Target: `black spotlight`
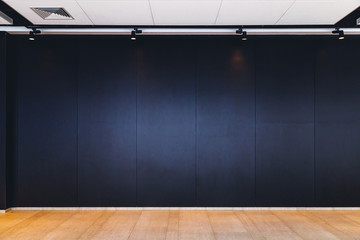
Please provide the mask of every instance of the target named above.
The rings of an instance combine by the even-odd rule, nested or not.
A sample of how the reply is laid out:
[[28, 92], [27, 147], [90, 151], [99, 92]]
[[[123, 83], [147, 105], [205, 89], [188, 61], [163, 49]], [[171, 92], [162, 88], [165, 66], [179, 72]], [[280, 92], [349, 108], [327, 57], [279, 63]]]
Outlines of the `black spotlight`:
[[244, 42], [245, 41], [247, 40], [247, 33], [245, 30], [244, 32], [242, 28], [238, 28], [240, 29], [236, 30], [236, 34], [242, 35], [241, 38]]
[[131, 40], [134, 40], [132, 41], [136, 40], [136, 36], [137, 34], [141, 34], [142, 32], [143, 31], [136, 28], [134, 28], [134, 29], [131, 33]]
[[29, 39], [30, 41], [34, 41], [35, 40], [35, 36], [33, 31], [30, 31], [29, 35]]
[[344, 33], [344, 32], [342, 29], [339, 33], [339, 40], [343, 40], [345, 38]]
[[242, 40], [245, 41], [247, 40], [247, 32], [245, 31], [243, 31], [242, 36]]
[[134, 30], [131, 32], [131, 40], [135, 41], [136, 39], [136, 34]]
[[41, 31], [35, 28], [33, 28], [31, 32], [30, 30], [29, 36], [29, 40], [32, 41], [36, 40], [35, 39], [35, 35], [40, 34], [41, 34]]
[[338, 39], [341, 40], [345, 39], [344, 32], [345, 31], [338, 29], [340, 28], [337, 28], [333, 31], [331, 32], [334, 34], [338, 34]]

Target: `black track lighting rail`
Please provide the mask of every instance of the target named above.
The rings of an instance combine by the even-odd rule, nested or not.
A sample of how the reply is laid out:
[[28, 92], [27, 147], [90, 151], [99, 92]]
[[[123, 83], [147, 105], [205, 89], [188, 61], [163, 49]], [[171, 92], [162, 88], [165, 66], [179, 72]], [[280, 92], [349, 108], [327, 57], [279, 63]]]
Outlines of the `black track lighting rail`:
[[229, 35], [238, 35], [241, 39], [245, 40], [254, 35], [260, 35], [267, 36], [276, 35], [280, 36], [291, 35], [324, 35], [324, 36], [336, 34], [340, 40], [349, 35], [360, 35], [360, 28], [313, 28], [243, 28], [245, 27], [237, 28], [172, 28], [174, 27], [160, 28], [155, 27], [139, 28], [135, 27], [129, 28], [56, 28], [34, 27], [30, 28], [17, 26], [5, 26], [0, 27], [0, 31], [5, 31], [11, 34], [30, 35], [127, 35], [132, 37], [130, 38], [135, 38], [140, 35], [144, 36], [149, 35]]

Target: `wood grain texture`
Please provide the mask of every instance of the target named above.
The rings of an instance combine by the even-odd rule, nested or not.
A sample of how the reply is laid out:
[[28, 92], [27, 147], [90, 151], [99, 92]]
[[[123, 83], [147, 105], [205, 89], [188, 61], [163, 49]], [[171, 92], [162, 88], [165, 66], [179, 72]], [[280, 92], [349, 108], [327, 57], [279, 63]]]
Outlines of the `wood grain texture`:
[[0, 239], [4, 240], [13, 239], [19, 240], [30, 239], [69, 239], [73, 240], [78, 239], [86, 240], [103, 239], [140, 239], [189, 240], [193, 239], [200, 240], [230, 240], [234, 239], [245, 240], [297, 239], [304, 240], [310, 239], [323, 240], [335, 240], [360, 239], [360, 211], [181, 211], [166, 210], [162, 211], [13, 211], [0, 215]]

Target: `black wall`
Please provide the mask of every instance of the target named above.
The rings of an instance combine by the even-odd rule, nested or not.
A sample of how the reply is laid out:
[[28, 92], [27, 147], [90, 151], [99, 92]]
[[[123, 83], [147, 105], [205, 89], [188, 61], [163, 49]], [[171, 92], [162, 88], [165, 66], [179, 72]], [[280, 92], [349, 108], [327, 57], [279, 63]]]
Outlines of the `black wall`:
[[10, 142], [12, 172], [8, 191], [12, 206], [360, 206], [360, 199], [360, 80], [357, 61], [360, 51], [357, 38], [348, 38], [344, 41], [323, 37], [272, 37], [252, 38], [245, 42], [233, 37], [144, 37], [132, 42], [126, 37], [40, 37], [32, 43], [25, 37], [13, 36], [7, 40], [12, 42], [8, 50], [12, 55], [8, 79], [15, 87], [11, 95], [17, 98], [6, 106], [16, 113], [10, 122], [17, 131], [10, 131], [16, 141]]
[[256, 71], [256, 194], [256, 203], [260, 206], [312, 206], [314, 199], [314, 81], [314, 43], [310, 40], [284, 42], [277, 40], [269, 40], [261, 42], [256, 49], [257, 54]]
[[6, 37], [4, 32], [0, 32], [0, 209], [6, 209], [6, 175], [7, 177], [6, 170]]

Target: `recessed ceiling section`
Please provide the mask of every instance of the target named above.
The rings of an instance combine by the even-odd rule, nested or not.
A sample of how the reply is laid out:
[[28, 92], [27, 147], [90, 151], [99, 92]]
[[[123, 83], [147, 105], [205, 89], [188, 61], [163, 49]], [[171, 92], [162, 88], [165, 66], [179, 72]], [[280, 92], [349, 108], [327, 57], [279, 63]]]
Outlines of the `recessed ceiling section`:
[[[76, 25], [129, 26], [142, 25], [153, 26], [166, 25], [170, 26], [181, 25], [215, 26], [224, 25], [234, 26], [249, 25], [265, 26], [274, 25], [333, 25], [342, 19], [360, 6], [360, 0], [3, 0], [34, 25]], [[32, 9], [45, 9], [61, 8], [73, 18], [63, 18], [63, 14], [40, 12]]]

